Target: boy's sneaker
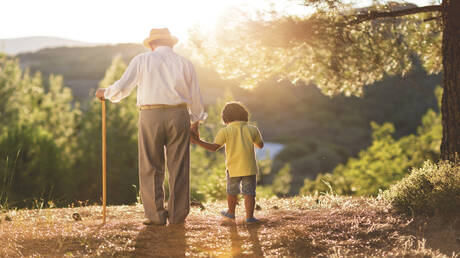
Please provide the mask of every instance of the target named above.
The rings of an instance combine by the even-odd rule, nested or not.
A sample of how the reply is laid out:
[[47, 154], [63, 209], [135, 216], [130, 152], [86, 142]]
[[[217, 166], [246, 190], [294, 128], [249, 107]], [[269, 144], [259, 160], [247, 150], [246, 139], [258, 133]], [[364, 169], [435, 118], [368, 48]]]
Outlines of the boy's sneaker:
[[231, 219], [235, 219], [235, 215], [233, 214], [228, 213], [228, 210], [224, 210], [220, 212], [221, 215], [226, 218]]
[[253, 217], [246, 219], [246, 223], [249, 224], [253, 224], [260, 223], [260, 220], [257, 219]]

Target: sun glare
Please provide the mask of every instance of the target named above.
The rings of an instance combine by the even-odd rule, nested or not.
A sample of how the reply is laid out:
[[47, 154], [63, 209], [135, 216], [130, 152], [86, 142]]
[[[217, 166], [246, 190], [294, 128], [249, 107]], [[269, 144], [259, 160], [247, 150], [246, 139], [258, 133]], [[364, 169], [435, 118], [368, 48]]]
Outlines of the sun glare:
[[3, 12], [0, 18], [0, 38], [11, 38], [33, 36], [51, 36], [98, 43], [108, 43], [141, 42], [148, 34], [150, 29], [156, 27], [166, 27], [182, 41], [187, 39], [188, 30], [197, 25], [209, 30], [215, 26], [221, 14], [233, 5], [243, 5], [245, 1], [241, 0], [198, 0], [194, 1], [182, 0], [156, 1], [141, 0], [125, 1], [111, 0], [100, 0], [96, 1], [90, 0], [68, 1], [53, 0], [33, 1], [25, 0], [3, 1], [0, 8], [9, 12]]
[[185, 0], [154, 1], [146, 0], [123, 1], [119, 0], [70, 0], [66, 1], [58, 0], [44, 0], [40, 1], [26, 0], [16, 0], [12, 1], [3, 1], [0, 5], [1, 10], [7, 10], [0, 15], [0, 38], [12, 38], [32, 36], [51, 36], [97, 43], [108, 43], [141, 42], [147, 36], [150, 29], [156, 27], [166, 27], [183, 42], [187, 40], [189, 29], [196, 26], [209, 31], [214, 29], [223, 13], [233, 7], [260, 10], [271, 6], [277, 10], [283, 10], [289, 13], [298, 15], [308, 13], [300, 1], [281, 1], [254, 0], [250, 1], [240, 0], [197, 0], [193, 1]]
[[[45, 0], [40, 1], [24, 0], [15, 0], [13, 1], [5, 1], [0, 4], [1, 10], [9, 10], [0, 14], [0, 38], [12, 38], [34, 36], [50, 36], [97, 43], [119, 43], [132, 42], [139, 43], [147, 36], [151, 28], [167, 27], [182, 43], [188, 39], [188, 31], [193, 27], [198, 26], [206, 31], [213, 31], [224, 13], [232, 8], [250, 8], [257, 10], [270, 6], [270, 1], [262, 0], [247, 1], [243, 0], [197, 0], [193, 1], [183, 0], [156, 1], [146, 0], [123, 1], [119, 0], [81, 0], [77, 1]], [[296, 3], [295, 8], [300, 7]]]

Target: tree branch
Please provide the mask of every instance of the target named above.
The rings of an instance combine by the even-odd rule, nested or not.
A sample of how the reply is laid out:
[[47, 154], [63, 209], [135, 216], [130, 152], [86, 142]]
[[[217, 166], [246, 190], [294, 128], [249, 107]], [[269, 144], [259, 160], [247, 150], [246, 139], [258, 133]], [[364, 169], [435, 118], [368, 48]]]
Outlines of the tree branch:
[[443, 17], [441, 16], [433, 16], [435, 17], [431, 17], [423, 20], [425, 22], [426, 22], [430, 21], [435, 20]]
[[350, 23], [352, 24], [356, 24], [367, 21], [382, 18], [394, 17], [398, 17], [408, 15], [419, 13], [430, 12], [438, 12], [442, 11], [442, 9], [441, 5], [430, 5], [432, 6], [417, 7], [400, 10], [384, 12], [370, 11], [364, 14], [354, 15], [355, 20]]

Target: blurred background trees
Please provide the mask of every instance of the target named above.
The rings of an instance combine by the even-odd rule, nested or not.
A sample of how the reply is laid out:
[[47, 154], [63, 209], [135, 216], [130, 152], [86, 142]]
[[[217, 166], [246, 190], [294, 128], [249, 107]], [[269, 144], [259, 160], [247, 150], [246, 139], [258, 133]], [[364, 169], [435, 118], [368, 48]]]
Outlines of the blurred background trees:
[[[84, 111], [80, 109], [79, 103], [74, 102], [69, 88], [62, 86], [62, 77], [50, 75], [48, 85], [43, 84], [39, 73], [32, 76], [20, 69], [17, 60], [2, 55], [0, 62], [0, 84], [1, 96], [5, 101], [2, 106], [0, 145], [0, 177], [2, 181], [0, 195], [0, 205], [12, 207], [46, 207], [50, 205], [64, 205], [80, 201], [88, 203], [98, 202], [100, 198], [101, 183], [101, 102], [93, 97], [84, 106]], [[136, 104], [136, 94], [134, 93], [118, 104], [107, 102], [107, 114], [108, 204], [129, 204], [137, 201], [138, 181], [137, 133], [138, 111]], [[191, 159], [191, 184], [192, 199], [199, 201], [224, 199], [226, 195], [225, 188], [225, 159], [223, 151], [212, 153], [196, 146], [192, 146]], [[224, 97], [208, 108], [209, 117], [206, 124], [201, 127], [201, 135], [211, 142], [222, 125], [220, 112], [225, 102], [234, 99], [229, 91]], [[118, 55], [113, 60], [99, 86], [107, 87], [120, 78], [127, 66]], [[270, 163], [262, 162], [260, 167], [268, 175], [270, 168]]]
[[[339, 14], [333, 7], [322, 6], [327, 12], [305, 17], [288, 17], [274, 11], [268, 16], [247, 16], [243, 13], [237, 23], [224, 24], [216, 38], [203, 38], [198, 31], [193, 32], [196, 47], [178, 46], [176, 51], [194, 60], [209, 117], [200, 129], [202, 137], [210, 142], [221, 125], [220, 111], [226, 100], [238, 100], [246, 104], [266, 141], [283, 144], [284, 148], [274, 157], [259, 160], [260, 170], [258, 196], [287, 196], [330, 191], [329, 184], [336, 193], [355, 195], [376, 195], [410, 173], [411, 167], [420, 167], [425, 160], [438, 161], [442, 134], [440, 107], [441, 90], [434, 88], [442, 82], [437, 73], [442, 70], [441, 56], [442, 25], [437, 17], [427, 13], [355, 23], [345, 27], [336, 26], [350, 17], [379, 12], [395, 11], [416, 6], [392, 3], [388, 5], [378, 5]], [[50, 199], [59, 206], [79, 201], [99, 202], [100, 194], [101, 120], [101, 105], [88, 88], [107, 87], [121, 76], [129, 59], [144, 50], [140, 45], [126, 44], [102, 47], [48, 49], [19, 55], [20, 60], [0, 55], [0, 204], [21, 207], [47, 205]], [[137, 194], [137, 111], [134, 93], [119, 104], [107, 103], [108, 149], [108, 200], [110, 204], [135, 203]], [[192, 199], [200, 201], [225, 198], [225, 167], [223, 150], [214, 154], [192, 145], [191, 182]], [[52, 74], [63, 73], [64, 77]]]
[[74, 139], [75, 125], [81, 114], [78, 105], [73, 104], [70, 90], [62, 85], [62, 77], [50, 75], [48, 88], [43, 87], [41, 76], [38, 72], [33, 76], [22, 72], [17, 61], [5, 56], [0, 56], [0, 90], [2, 94], [0, 146], [0, 174], [3, 181], [1, 192], [3, 197], [3, 201], [15, 206], [29, 206], [38, 200], [45, 204], [50, 200], [66, 200], [73, 197], [74, 186], [72, 182], [75, 176], [71, 168], [76, 157], [71, 150], [76, 143]]
[[[372, 145], [359, 153], [358, 157], [349, 159], [345, 164], [337, 166], [331, 173], [319, 174], [315, 180], [306, 179], [300, 193], [307, 194], [317, 191], [321, 192], [325, 192], [330, 189], [324, 182], [328, 182], [337, 193], [345, 195], [377, 195], [381, 190], [385, 190], [409, 174], [410, 169], [416, 167], [421, 167], [426, 160], [438, 161], [440, 152], [439, 147], [441, 142], [442, 134], [441, 115], [430, 109], [423, 117], [421, 126], [417, 129], [417, 134], [411, 134], [395, 140], [394, 135], [395, 129], [392, 123], [384, 123], [382, 126], [372, 122], [373, 134], [373, 140]], [[442, 92], [442, 88], [436, 88], [436, 94], [440, 104]]]
[[[208, 93], [217, 88], [223, 93], [216, 96], [220, 100], [207, 104], [208, 120], [201, 128], [201, 136], [210, 141], [221, 126], [220, 111], [225, 101], [237, 99], [247, 104], [252, 114], [251, 119], [257, 123], [266, 141], [284, 143], [284, 149], [272, 160], [268, 158], [260, 160], [260, 170], [258, 196], [284, 196], [328, 190], [321, 179], [329, 182], [338, 193], [375, 195], [378, 189], [384, 189], [407, 173], [409, 166], [420, 164], [423, 158], [436, 157], [438, 146], [439, 131], [429, 129], [436, 127], [440, 130], [439, 116], [433, 91], [435, 83], [439, 82], [438, 77], [429, 77], [422, 71], [411, 73], [406, 80], [387, 78], [378, 86], [365, 89], [364, 98], [338, 96], [332, 99], [323, 96], [317, 89], [310, 87], [297, 87], [285, 82], [269, 81], [251, 91], [243, 90], [233, 83], [221, 81], [211, 72], [198, 65], [197, 70], [202, 79], [202, 93], [209, 99]], [[38, 72], [32, 77], [28, 71], [22, 71], [17, 60], [2, 55], [0, 78], [1, 97], [5, 100], [1, 105], [0, 176], [3, 182], [1, 192], [2, 203], [6, 203], [6, 197], [10, 206], [31, 207], [39, 203], [46, 206], [50, 199], [57, 205], [64, 205], [77, 201], [100, 202], [101, 104], [89, 92], [89, 97], [81, 105], [73, 99], [70, 89], [63, 86], [63, 78], [50, 74], [45, 81]], [[108, 178], [109, 204], [135, 203], [138, 189], [137, 160], [137, 111], [134, 91], [132, 96], [117, 104], [107, 103], [108, 147]], [[192, 178], [191, 183], [192, 199], [201, 201], [225, 198], [225, 167], [223, 150], [214, 154], [192, 145]], [[113, 59], [100, 83], [102, 87], [108, 86], [121, 76], [126, 66], [119, 55]], [[422, 141], [426, 147], [431, 140], [430, 153], [424, 148], [421, 157], [406, 158], [416, 152], [416, 144]], [[395, 169], [390, 176], [380, 178], [379, 184], [364, 184], [390, 168]], [[402, 160], [399, 166], [380, 168], [374, 162], [391, 163], [392, 157]], [[371, 164], [374, 170], [365, 175], [354, 175]], [[387, 151], [394, 152], [394, 146], [405, 150], [388, 157]], [[372, 120], [384, 126], [374, 125], [372, 133], [370, 126]], [[358, 180], [352, 182], [346, 181], [350, 176]]]
[[365, 8], [356, 8], [360, 1], [323, 0], [305, 0], [304, 5], [311, 8], [310, 13], [300, 16], [286, 14], [275, 9], [254, 13], [237, 10], [229, 14], [227, 19], [222, 22], [214, 37], [210, 37], [198, 29], [193, 34], [196, 47], [206, 63], [216, 69], [225, 78], [238, 79], [243, 87], [252, 88], [269, 79], [287, 79], [294, 84], [300, 81], [306, 84], [313, 83], [326, 95], [333, 96], [340, 94], [361, 96], [366, 86], [381, 80], [386, 76], [406, 76], [419, 61], [429, 74], [436, 74], [442, 71], [444, 92], [442, 103], [443, 139], [441, 146], [441, 157], [454, 161], [456, 153], [460, 153], [460, 103], [459, 97], [460, 86], [457, 79], [460, 73], [460, 66], [458, 62], [460, 38], [459, 34], [460, 24], [455, 14], [460, 12], [460, 4], [456, 1], [445, 0], [439, 5], [418, 6], [414, 4], [383, 1], [375, 1], [373, 5]]
[[[136, 185], [138, 180], [137, 143], [137, 131], [138, 111], [136, 105], [136, 91], [119, 104], [112, 103], [106, 100], [107, 146], [107, 171], [109, 171], [107, 177], [107, 187], [108, 203], [131, 203], [136, 201], [137, 192], [133, 185]], [[79, 122], [77, 126], [79, 129], [76, 137], [79, 144], [74, 151], [78, 157], [75, 164], [75, 170], [81, 172], [80, 179], [78, 185], [78, 197], [84, 200], [89, 200], [93, 202], [99, 200], [101, 189], [101, 165], [101, 103], [98, 99], [91, 98], [85, 114]], [[126, 65], [118, 55], [113, 60], [99, 84], [100, 87], [108, 87], [121, 77], [126, 67]]]

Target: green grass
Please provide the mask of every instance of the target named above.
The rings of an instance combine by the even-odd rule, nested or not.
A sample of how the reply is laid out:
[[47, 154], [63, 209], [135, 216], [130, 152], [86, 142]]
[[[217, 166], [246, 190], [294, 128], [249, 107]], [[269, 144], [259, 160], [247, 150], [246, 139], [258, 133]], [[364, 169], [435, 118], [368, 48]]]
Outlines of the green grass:
[[17, 161], [20, 154], [21, 150], [18, 150], [15, 160], [11, 160], [9, 156], [7, 156], [4, 163], [1, 167], [3, 176], [1, 184], [0, 197], [0, 210], [9, 210], [8, 193], [9, 191], [14, 178], [14, 173], [15, 175]]

